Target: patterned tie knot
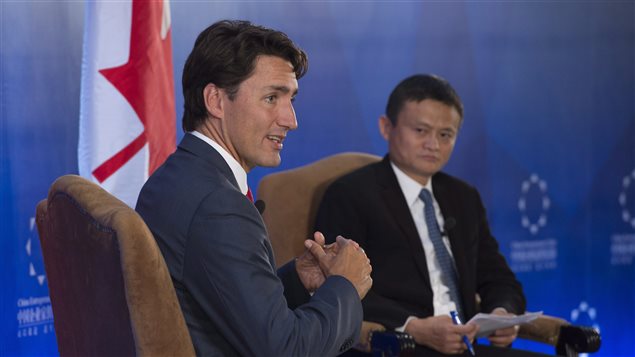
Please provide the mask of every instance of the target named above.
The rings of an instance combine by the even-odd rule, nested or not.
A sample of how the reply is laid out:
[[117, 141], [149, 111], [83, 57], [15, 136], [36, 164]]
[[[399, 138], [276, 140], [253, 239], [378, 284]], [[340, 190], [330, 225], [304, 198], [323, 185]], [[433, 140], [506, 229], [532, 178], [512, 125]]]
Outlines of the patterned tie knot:
[[425, 188], [423, 188], [420, 192], [419, 197], [425, 204], [426, 205], [431, 205], [432, 203], [432, 198], [431, 194], [429, 190]]

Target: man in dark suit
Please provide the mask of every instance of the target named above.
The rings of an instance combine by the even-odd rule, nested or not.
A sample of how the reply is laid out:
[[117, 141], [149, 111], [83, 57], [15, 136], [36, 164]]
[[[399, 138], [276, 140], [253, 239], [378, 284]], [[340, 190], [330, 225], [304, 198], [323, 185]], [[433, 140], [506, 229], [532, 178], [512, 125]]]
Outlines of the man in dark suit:
[[362, 319], [361, 300], [372, 284], [368, 258], [355, 242], [340, 238], [336, 244], [324, 247], [324, 238], [317, 233], [314, 240], [307, 240], [305, 253], [276, 273], [272, 249], [261, 216], [250, 199], [246, 176], [254, 166], [278, 166], [284, 138], [297, 124], [292, 102], [298, 90], [297, 80], [306, 72], [307, 56], [283, 33], [241, 21], [221, 21], [204, 30], [197, 39], [183, 71], [183, 90], [185, 98], [183, 125], [186, 134], [177, 149], [149, 179], [141, 191], [136, 208], [151, 230], [167, 263], [197, 355], [296, 356], [337, 354], [351, 347], [358, 338]]
[[[480, 311], [498, 314], [517, 314], [525, 312], [525, 301], [521, 286], [508, 266], [489, 230], [485, 210], [476, 189], [462, 181], [440, 171], [450, 158], [463, 118], [463, 108], [459, 97], [447, 81], [432, 75], [415, 75], [402, 81], [390, 95], [385, 115], [378, 120], [381, 133], [388, 142], [389, 152], [381, 162], [366, 166], [335, 181], [326, 191], [316, 219], [316, 229], [324, 233], [328, 241], [341, 234], [358, 242], [373, 263], [374, 285], [363, 302], [365, 320], [379, 322], [388, 328], [410, 333], [417, 343], [427, 348], [447, 354], [463, 353], [466, 349], [462, 336], [474, 337], [478, 329], [471, 325], [455, 326], [448, 313], [456, 309], [465, 321], [477, 313], [476, 293], [480, 298]], [[517, 336], [517, 327], [498, 330], [489, 338], [493, 345], [508, 346]]]

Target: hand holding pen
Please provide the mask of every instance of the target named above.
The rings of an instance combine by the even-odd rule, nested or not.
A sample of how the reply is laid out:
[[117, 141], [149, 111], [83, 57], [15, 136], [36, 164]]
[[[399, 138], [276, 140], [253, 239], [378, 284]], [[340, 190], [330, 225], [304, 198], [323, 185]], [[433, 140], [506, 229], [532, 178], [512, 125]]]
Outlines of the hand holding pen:
[[[462, 339], [466, 346], [472, 356], [475, 356], [475, 351], [470, 341], [466, 335], [462, 335]], [[455, 325], [462, 325], [462, 323], [456, 311], [451, 311], [450, 313], [452, 320], [453, 321]]]
[[445, 314], [430, 317], [409, 319], [404, 331], [411, 335], [417, 344], [423, 345], [436, 351], [449, 355], [453, 355], [460, 354], [466, 351], [467, 347], [463, 341], [461, 336], [467, 336], [469, 340], [473, 339], [478, 330], [478, 326], [470, 324], [468, 325], [456, 325], [452, 320], [449, 314]]

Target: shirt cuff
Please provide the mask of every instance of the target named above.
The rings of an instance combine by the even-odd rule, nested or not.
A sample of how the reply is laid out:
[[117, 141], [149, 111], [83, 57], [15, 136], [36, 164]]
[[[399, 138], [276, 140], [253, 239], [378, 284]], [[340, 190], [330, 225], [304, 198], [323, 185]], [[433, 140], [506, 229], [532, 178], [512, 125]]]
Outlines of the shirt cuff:
[[405, 332], [405, 329], [408, 323], [412, 320], [418, 318], [415, 316], [409, 316], [403, 325], [399, 327], [395, 328], [396, 333], [397, 332], [401, 332], [401, 333]]
[[507, 314], [508, 312], [508, 310], [506, 308], [502, 307], [497, 307], [495, 308], [490, 312], [493, 313], [497, 310], [502, 310], [503, 313]]

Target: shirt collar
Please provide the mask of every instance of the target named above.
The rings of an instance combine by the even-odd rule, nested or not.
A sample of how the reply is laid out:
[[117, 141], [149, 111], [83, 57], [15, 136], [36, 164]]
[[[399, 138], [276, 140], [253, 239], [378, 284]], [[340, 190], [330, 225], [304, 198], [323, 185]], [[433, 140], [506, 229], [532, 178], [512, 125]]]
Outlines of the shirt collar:
[[191, 134], [202, 140], [208, 144], [212, 147], [221, 155], [232, 171], [242, 193], [247, 195], [248, 187], [247, 178], [247, 174], [241, 165], [222, 147], [216, 142], [212, 139], [197, 131], [192, 131]]
[[394, 172], [409, 207], [412, 206], [418, 198], [422, 188], [427, 188], [432, 194], [432, 187], [431, 183], [432, 179], [429, 179], [425, 186], [422, 186], [421, 184], [410, 177], [400, 169], [391, 161], [391, 166]]

